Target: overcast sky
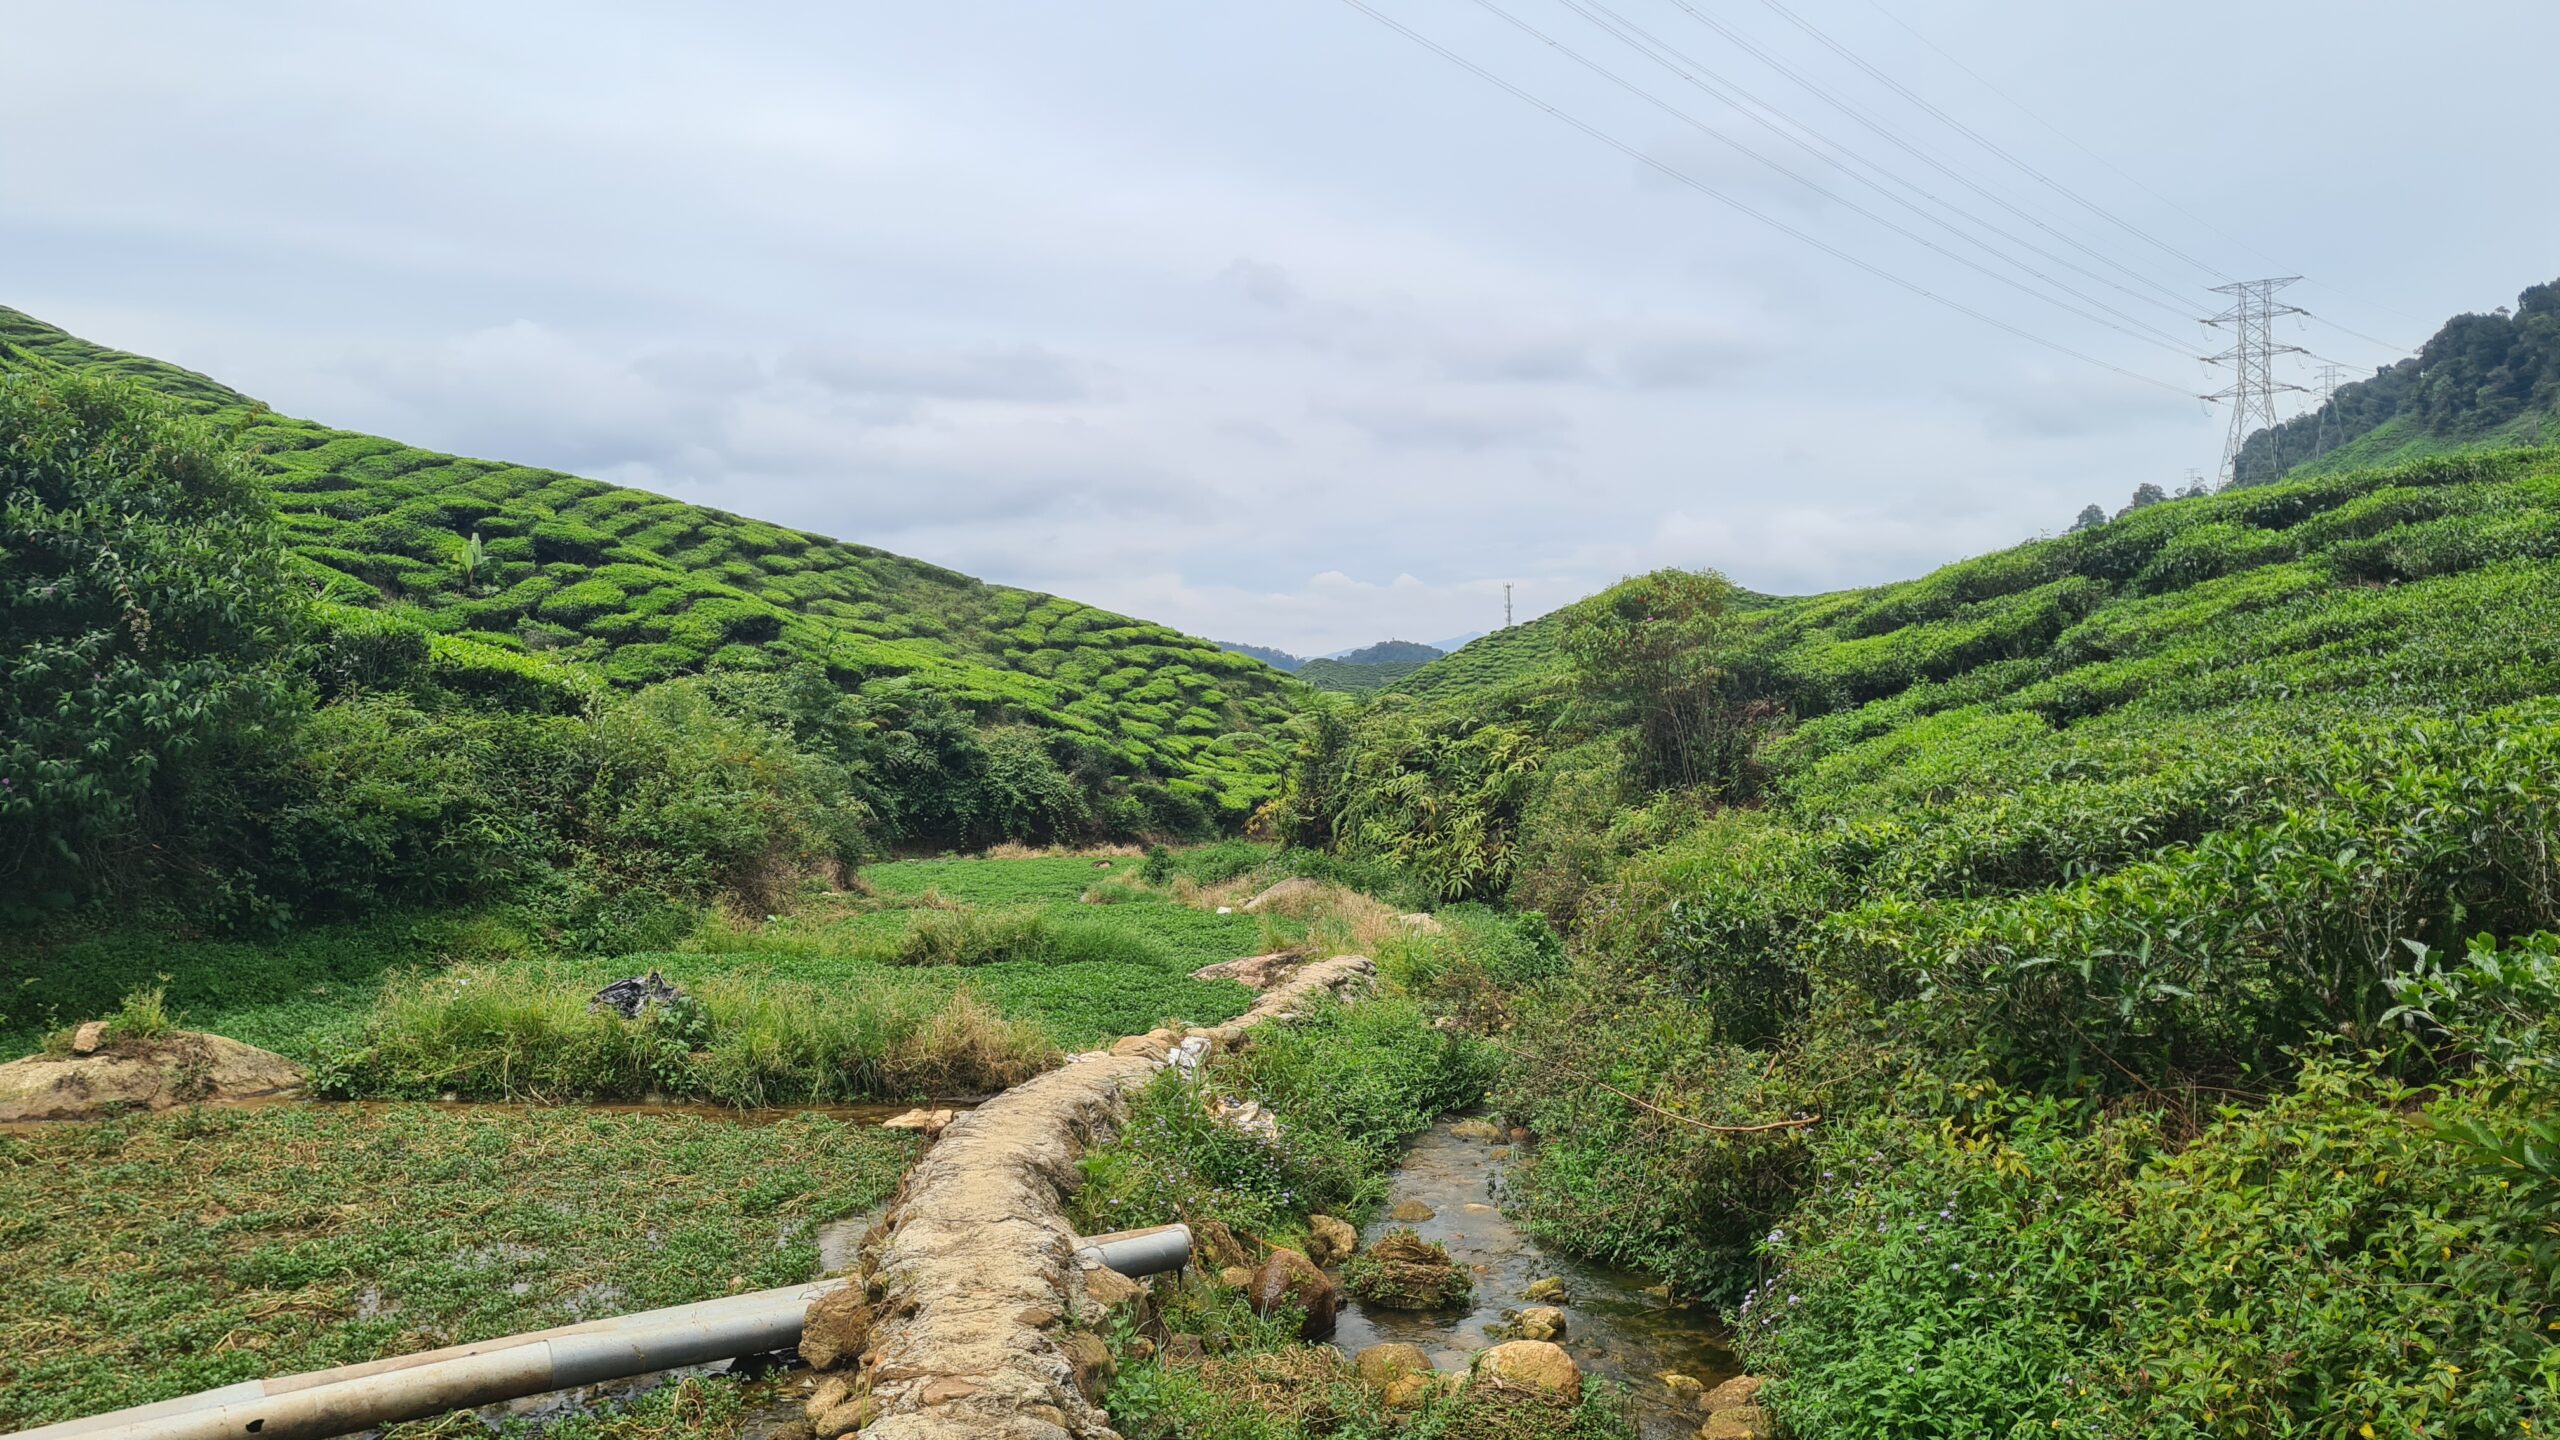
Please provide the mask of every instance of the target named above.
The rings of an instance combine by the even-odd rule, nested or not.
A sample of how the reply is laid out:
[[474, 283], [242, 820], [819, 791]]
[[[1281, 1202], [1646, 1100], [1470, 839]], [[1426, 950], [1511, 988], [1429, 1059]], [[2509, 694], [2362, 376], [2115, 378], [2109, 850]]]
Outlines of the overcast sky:
[[[2223, 383], [2189, 357], [2228, 343], [2175, 313], [2225, 278], [2304, 273], [2287, 297], [2363, 335], [2414, 346], [2443, 318], [2560, 274], [2560, 192], [2546, 173], [2555, 127], [2540, 59], [2560, 51], [2560, 7], [2545, 0], [2164, 0], [2112, 6], [1947, 0], [1787, 0], [1837, 51], [1759, 0], [1369, 0], [1382, 11], [1628, 148], [1582, 133], [1338, 0], [1084, 0], [1080, 3], [157, 5], [0, 0], [0, 300], [100, 341], [200, 368], [291, 413], [447, 450], [561, 468], [860, 541], [1226, 638], [1310, 651], [1491, 628], [1512, 581], [1523, 618], [1654, 565], [1715, 566], [1756, 589], [1795, 592], [1892, 579], [2066, 524], [2080, 506], [2216, 465], [2224, 421], [2190, 396]], [[2289, 321], [2281, 338], [2364, 368], [2394, 352], [2325, 325]], [[1691, 82], [1733, 86], [1822, 137], [1793, 145]], [[1918, 295], [1887, 275], [2139, 378], [2073, 358]], [[1893, 91], [1851, 56], [2018, 158], [2016, 167]], [[2118, 334], [2100, 303], [2168, 331], [2169, 345]], [[1822, 196], [1706, 132], [1719, 130], [1834, 192]], [[1615, 17], [1665, 46], [1651, 59], [1600, 28]], [[1931, 206], [1923, 190], [2009, 232], [2002, 239]], [[1748, 204], [1845, 260], [1691, 188]], [[2066, 313], [2029, 268], [2081, 290]]]

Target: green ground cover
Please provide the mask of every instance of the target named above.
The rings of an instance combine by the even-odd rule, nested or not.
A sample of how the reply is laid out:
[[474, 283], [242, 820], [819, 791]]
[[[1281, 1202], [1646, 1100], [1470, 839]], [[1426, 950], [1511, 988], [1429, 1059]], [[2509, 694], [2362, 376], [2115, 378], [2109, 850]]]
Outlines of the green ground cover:
[[[1164, 884], [1144, 882], [1145, 859], [1129, 854], [892, 861], [864, 869], [856, 889], [812, 894], [792, 911], [753, 921], [707, 920], [674, 947], [600, 956], [548, 946], [502, 916], [446, 912], [309, 928], [267, 940], [179, 937], [155, 927], [0, 955], [0, 1054], [31, 1053], [51, 1031], [111, 1012], [126, 994], [157, 989], [183, 1024], [258, 1044], [314, 1067], [331, 1093], [360, 1097], [633, 1098], [655, 1092], [755, 1105], [979, 1093], [1024, 1079], [1065, 1051], [1089, 1047], [1175, 1019], [1211, 1024], [1242, 1012], [1252, 995], [1238, 983], [1191, 978], [1205, 965], [1288, 946], [1308, 936], [1304, 919], [1229, 913], [1177, 898], [1198, 874], [1223, 879], [1272, 860], [1270, 847], [1230, 843], [1163, 855]], [[698, 1006], [631, 1025], [587, 1013], [587, 997], [606, 983], [655, 969], [696, 996]]]
[[807, 1115], [764, 1126], [695, 1116], [434, 1107], [321, 1105], [186, 1113], [37, 1128], [0, 1137], [0, 1368], [0, 1427], [21, 1428], [263, 1376], [320, 1368], [808, 1279], [817, 1273], [816, 1227], [884, 1200], [915, 1152], [911, 1137]]

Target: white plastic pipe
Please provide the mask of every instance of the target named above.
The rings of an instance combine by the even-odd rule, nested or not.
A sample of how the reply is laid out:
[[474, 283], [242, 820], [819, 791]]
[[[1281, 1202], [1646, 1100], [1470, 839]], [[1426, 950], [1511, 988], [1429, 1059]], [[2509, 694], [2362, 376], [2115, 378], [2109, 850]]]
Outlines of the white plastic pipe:
[[1186, 1224], [1175, 1224], [1081, 1238], [1074, 1253], [1079, 1261], [1102, 1265], [1134, 1278], [1177, 1271], [1189, 1262], [1193, 1238]]
[[[848, 1282], [840, 1279], [784, 1287], [327, 1370], [240, 1384], [19, 1433], [14, 1440], [320, 1440], [393, 1423], [611, 1380], [797, 1348], [809, 1303]], [[1080, 1239], [1075, 1255], [1132, 1276], [1166, 1273], [1188, 1263], [1192, 1235], [1180, 1224]]]
[[328, 1370], [234, 1385], [171, 1400], [21, 1432], [21, 1440], [318, 1440], [392, 1423], [610, 1380], [792, 1348], [799, 1342], [808, 1303], [846, 1282], [838, 1280], [785, 1287]]

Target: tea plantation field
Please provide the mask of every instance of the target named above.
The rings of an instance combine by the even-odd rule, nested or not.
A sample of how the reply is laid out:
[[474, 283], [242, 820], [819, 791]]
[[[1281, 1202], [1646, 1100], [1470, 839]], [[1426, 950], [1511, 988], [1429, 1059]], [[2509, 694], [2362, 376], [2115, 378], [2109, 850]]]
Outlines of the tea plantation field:
[[387, 612], [447, 638], [568, 661], [629, 687], [719, 667], [762, 670], [805, 659], [852, 688], [903, 677], [948, 695], [985, 720], [1017, 719], [1078, 737], [1093, 766], [1153, 780], [1214, 816], [1237, 821], [1272, 787], [1279, 761], [1267, 731], [1293, 714], [1303, 690], [1271, 668], [1169, 629], [1052, 596], [989, 584], [915, 559], [559, 472], [447, 455], [284, 416], [203, 375], [86, 342], [15, 310], [0, 306], [0, 368], [68, 368], [130, 380], [197, 410], [236, 420], [269, 475], [303, 575], [321, 600]]

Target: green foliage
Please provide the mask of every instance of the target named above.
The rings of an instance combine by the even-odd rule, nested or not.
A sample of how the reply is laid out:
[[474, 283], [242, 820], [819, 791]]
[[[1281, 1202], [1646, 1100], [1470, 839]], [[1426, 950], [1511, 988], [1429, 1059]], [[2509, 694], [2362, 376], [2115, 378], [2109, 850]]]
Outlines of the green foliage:
[[2154, 1111], [2099, 1118], [2074, 1105], [1980, 1090], [1962, 1093], [1946, 1118], [1882, 1116], [1824, 1134], [1816, 1144], [1822, 1176], [1793, 1225], [1764, 1239], [1771, 1276], [1754, 1291], [1740, 1328], [1747, 1361], [1786, 1374], [1777, 1399], [1790, 1424], [1805, 1435], [2052, 1433], [2205, 1436], [2352, 1433], [2487, 1437], [2532, 1433], [2560, 1410], [2560, 1361], [2548, 1301], [2553, 1259], [2546, 1208], [2458, 1162], [2444, 1127], [2513, 1135], [2516, 1117], [2468, 1086], [2426, 1104], [2356, 1064], [2321, 1062], [2265, 1108], [2226, 1108], [2194, 1138], [2174, 1145]]
[[[1320, 716], [1272, 814], [1292, 840], [1433, 875], [1451, 834], [1498, 835], [1503, 877], [1474, 892], [1537, 906], [1565, 930], [1571, 967], [1510, 985], [1426, 945], [1400, 952], [1392, 968], [1433, 1002], [1504, 1037], [1497, 1107], [1542, 1137], [1511, 1193], [1532, 1232], [1707, 1296], [1753, 1296], [1746, 1345], [1796, 1435], [2512, 1434], [2548, 1421], [2560, 1375], [2542, 1302], [2560, 1258], [2547, 1203], [2560, 1192], [2560, 1089], [2550, 1082], [2560, 809], [2560, 455], [2501, 451], [2150, 503], [2101, 524], [1866, 591], [1729, 606], [1713, 636], [1670, 657], [1769, 719], [1754, 747], [1755, 804], [1647, 768], [1639, 710], [1595, 703], [1569, 657], [1492, 682]], [[1494, 789], [1467, 757], [1498, 749], [1523, 778]], [[1611, 624], [1568, 609], [1554, 631]]]
[[2367, 467], [2415, 458], [2446, 446], [2504, 439], [2514, 443], [2544, 443], [2545, 424], [2560, 407], [2560, 281], [2527, 287], [2513, 309], [2457, 316], [2445, 323], [2414, 356], [2377, 370], [2369, 379], [2342, 385], [2322, 408], [2250, 435], [2239, 458], [2237, 484], [2261, 486], [2303, 468]]
[[[1425, 1012], [1408, 1000], [1380, 999], [1353, 1006], [1324, 1004], [1294, 1023], [1261, 1027], [1248, 1048], [1216, 1058], [1201, 1085], [1169, 1070], [1133, 1099], [1129, 1121], [1111, 1141], [1088, 1152], [1081, 1162], [1088, 1182], [1075, 1196], [1075, 1217], [1086, 1233], [1210, 1217], [1263, 1236], [1297, 1233], [1312, 1211], [1356, 1220], [1383, 1197], [1386, 1177], [1405, 1140], [1451, 1109], [1464, 1107], [1480, 1096], [1492, 1065], [1483, 1047], [1463, 1037], [1431, 1028]], [[1279, 1120], [1279, 1139], [1269, 1143], [1215, 1117], [1202, 1102], [1207, 1093], [1260, 1102]]]
[[1742, 794], [1753, 741], [1747, 716], [1728, 695], [1718, 646], [1735, 589], [1716, 573], [1662, 570], [1624, 582], [1567, 610], [1559, 641], [1580, 701], [1599, 710], [1602, 724], [1626, 731], [1636, 779], [1651, 786], [1709, 785], [1720, 793]]
[[[867, 803], [890, 838], [963, 845], [1137, 832], [1190, 836], [1238, 826], [1275, 787], [1281, 758], [1265, 736], [1287, 724], [1306, 692], [1257, 662], [1169, 630], [1049, 597], [988, 585], [921, 562], [566, 475], [438, 454], [278, 416], [201, 376], [87, 344], [12, 310], [0, 309], [0, 374], [114, 374], [161, 393], [170, 407], [221, 422], [251, 456], [223, 455], [220, 473], [280, 510], [294, 577], [332, 606], [392, 609], [434, 636], [545, 659], [627, 689], [705, 673], [805, 668], [861, 700]], [[279, 570], [273, 543], [230, 546], [208, 531], [205, 546], [246, 570]]]
[[340, 1365], [806, 1280], [817, 1268], [816, 1226], [884, 1200], [916, 1150], [911, 1137], [811, 1115], [755, 1125], [697, 1116], [396, 1105], [209, 1110], [0, 1135], [0, 1287], [11, 1299], [1, 1320], [0, 1426], [17, 1429], [278, 1374]]
[[298, 616], [267, 496], [221, 431], [126, 383], [0, 370], [0, 669], [0, 894], [0, 914], [33, 903], [58, 906], [111, 885], [128, 854], [156, 844], [209, 778], [260, 753], [288, 723], [291, 686], [280, 662]]

